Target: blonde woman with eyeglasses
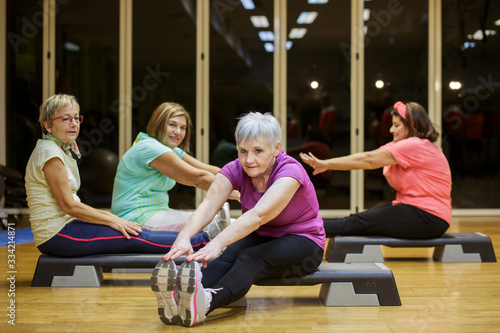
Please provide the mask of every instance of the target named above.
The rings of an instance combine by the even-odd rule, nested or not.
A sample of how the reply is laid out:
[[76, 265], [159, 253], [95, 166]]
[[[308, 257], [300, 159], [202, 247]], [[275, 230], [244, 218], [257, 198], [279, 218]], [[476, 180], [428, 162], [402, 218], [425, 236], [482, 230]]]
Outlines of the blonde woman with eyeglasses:
[[[106, 211], [95, 209], [81, 202], [77, 194], [80, 186], [80, 178], [77, 161], [81, 156], [76, 142], [83, 119], [78, 103], [73, 95], [58, 94], [50, 97], [41, 104], [39, 121], [45, 138], [39, 140], [27, 163], [25, 181], [30, 221], [36, 244], [41, 253], [57, 256], [77, 256], [112, 253], [162, 253], [170, 249], [178, 234], [177, 232], [156, 232], [143, 229], [134, 221], [126, 220]], [[191, 240], [192, 246], [200, 249], [210, 241], [206, 232], [199, 232]]]

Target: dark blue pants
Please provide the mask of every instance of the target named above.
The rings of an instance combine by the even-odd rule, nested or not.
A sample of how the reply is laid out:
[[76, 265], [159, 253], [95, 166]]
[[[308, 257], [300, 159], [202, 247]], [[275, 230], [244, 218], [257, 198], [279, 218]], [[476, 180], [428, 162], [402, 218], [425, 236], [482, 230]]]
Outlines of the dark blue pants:
[[206, 269], [201, 270], [203, 274], [202, 283], [205, 288], [223, 288], [213, 295], [210, 311], [240, 299], [248, 292], [254, 281], [267, 278], [281, 278], [285, 284], [296, 285], [295, 277], [307, 274], [316, 270], [323, 258], [323, 249], [313, 241], [306, 237], [295, 235], [287, 235], [279, 238], [260, 236], [255, 232], [228, 246], [219, 257], [209, 262]]
[[[153, 231], [145, 229], [137, 236], [130, 235], [130, 239], [128, 239], [120, 232], [107, 226], [89, 223], [78, 220], [74, 220], [69, 223], [57, 234], [48, 241], [38, 246], [40, 252], [51, 255], [68, 257], [98, 254], [141, 253], [167, 253], [176, 239], [179, 232], [165, 231]], [[204, 232], [200, 232], [191, 239], [191, 243], [195, 252], [206, 245], [209, 241], [208, 235]]]
[[389, 204], [384, 204], [344, 218], [324, 218], [324, 226], [327, 237], [332, 237], [336, 235], [347, 236], [366, 235], [381, 236], [385, 236], [408, 239], [425, 239], [439, 237], [449, 228], [449, 224], [444, 220], [419, 208], [413, 206], [402, 204], [395, 205]]

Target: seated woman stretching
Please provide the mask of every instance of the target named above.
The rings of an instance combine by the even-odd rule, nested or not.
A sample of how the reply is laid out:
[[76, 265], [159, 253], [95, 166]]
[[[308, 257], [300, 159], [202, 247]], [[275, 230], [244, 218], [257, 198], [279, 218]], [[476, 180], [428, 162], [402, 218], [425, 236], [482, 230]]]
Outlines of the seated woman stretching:
[[[137, 221], [144, 228], [152, 230], [173, 231], [180, 231], [192, 213], [169, 208], [169, 192], [177, 182], [202, 189], [207, 190], [220, 168], [199, 161], [187, 153], [189, 149], [191, 130], [191, 117], [181, 104], [166, 102], [158, 106], [154, 111], [147, 126], [146, 133], [140, 132], [133, 145], [124, 155], [120, 161], [115, 178], [112, 199], [112, 213], [127, 220]], [[227, 225], [230, 221], [228, 204], [226, 204], [211, 225], [207, 227], [207, 231], [212, 234], [217, 233]], [[231, 198], [238, 199], [240, 194], [235, 192]]]
[[[254, 281], [267, 278], [285, 278], [304, 275], [316, 270], [322, 260], [326, 240], [314, 187], [305, 170], [298, 161], [290, 157], [280, 148], [281, 134], [280, 124], [272, 115], [253, 112], [242, 117], [238, 123], [235, 135], [239, 158], [223, 167], [210, 187], [205, 198], [190, 218], [170, 250], [158, 264], [151, 279], [158, 302], [160, 318], [166, 324], [182, 323], [186, 327], [204, 321], [209, 312], [239, 299], [248, 292]], [[202, 249], [195, 253], [189, 239], [208, 224], [217, 211], [227, 199], [233, 190], [238, 190], [241, 194], [242, 215], [238, 218]], [[173, 260], [184, 254], [188, 254], [178, 273]], [[197, 260], [201, 260], [204, 267], [202, 271]]]
[[439, 237], [448, 230], [451, 220], [451, 174], [449, 164], [441, 149], [432, 144], [440, 136], [433, 126], [425, 110], [420, 104], [413, 102], [408, 103], [396, 102], [392, 114], [392, 126], [390, 130], [393, 136], [393, 141], [373, 151], [358, 153], [342, 157], [320, 160], [310, 153], [300, 155], [302, 160], [314, 168], [314, 175], [330, 170], [374, 169], [383, 167], [383, 173], [389, 183], [397, 192], [395, 200], [391, 203], [375, 207], [344, 218], [336, 218], [325, 220], [325, 231], [329, 237], [336, 235], [372, 235], [411, 239], [422, 239]]
[[[78, 136], [83, 117], [79, 112], [79, 104], [72, 95], [57, 94], [50, 97], [41, 105], [39, 121], [45, 138], [39, 140], [27, 164], [25, 182], [30, 221], [36, 244], [41, 253], [59, 256], [77, 256], [112, 253], [163, 253], [171, 247], [177, 237], [178, 232], [155, 232], [142, 229], [139, 224], [121, 218], [106, 211], [98, 210], [80, 202], [77, 194], [80, 184], [80, 178], [76, 158], [81, 157], [75, 140]], [[210, 241], [206, 232], [196, 233], [188, 242], [194, 247], [200, 249]]]

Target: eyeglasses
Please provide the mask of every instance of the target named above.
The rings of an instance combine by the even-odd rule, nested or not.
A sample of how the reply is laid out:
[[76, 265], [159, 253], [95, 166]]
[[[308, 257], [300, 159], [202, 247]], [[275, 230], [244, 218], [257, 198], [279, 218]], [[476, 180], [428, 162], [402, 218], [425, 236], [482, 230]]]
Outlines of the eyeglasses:
[[72, 119], [73, 121], [74, 119], [77, 124], [81, 124], [83, 121], [83, 115], [79, 115], [72, 117], [66, 115], [64, 116], [52, 118], [52, 120], [58, 119], [62, 119], [62, 122], [67, 125], [71, 123]]

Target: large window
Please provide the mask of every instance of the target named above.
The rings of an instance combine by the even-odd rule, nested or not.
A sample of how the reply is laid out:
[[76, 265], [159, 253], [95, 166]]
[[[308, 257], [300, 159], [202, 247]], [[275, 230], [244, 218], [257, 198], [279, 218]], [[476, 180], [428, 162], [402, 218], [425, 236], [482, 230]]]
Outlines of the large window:
[[453, 179], [452, 195], [454, 208], [500, 208], [500, 61], [500, 33], [499, 29], [500, 9], [500, 1], [465, 1], [451, 0], [443, 2], [443, 99], [443, 149], [450, 163]]
[[[350, 154], [350, 122], [351, 118], [350, 101], [350, 57], [347, 50], [350, 42], [350, 3], [334, 1], [319, 5], [309, 4], [305, 1], [299, 5], [289, 1], [287, 18], [288, 46], [287, 61], [288, 69], [287, 73], [288, 121], [287, 131], [288, 153], [302, 162], [297, 153], [302, 152], [310, 152], [319, 158], [326, 158]], [[305, 165], [315, 186], [321, 209], [349, 209], [350, 181], [349, 172], [328, 172], [312, 177], [312, 169]]]
[[[134, 1], [133, 12], [133, 42], [132, 115], [132, 142], [140, 131], [144, 132], [154, 109], [163, 102], [175, 102], [183, 105], [190, 114], [194, 125], [196, 121], [195, 103], [196, 99], [196, 13], [193, 1], [172, 1], [148, 0], [144, 1]], [[177, 184], [169, 193], [169, 207], [179, 209], [195, 209], [195, 192], [193, 187]], [[195, 136], [191, 140], [190, 154], [195, 155]]]
[[82, 183], [79, 194], [83, 201], [93, 205], [109, 206], [118, 159], [118, 79], [119, 57], [118, 51], [119, 31], [119, 0], [108, 1], [90, 0], [88, 1], [70, 1], [58, 7], [56, 19], [56, 93], [66, 93], [74, 95], [79, 101], [80, 111], [84, 118], [77, 141], [83, 156], [79, 166]]
[[[79, 100], [84, 120], [78, 141], [83, 154], [80, 166], [82, 185], [79, 195], [88, 204], [109, 207], [114, 177], [122, 145], [129, 146], [139, 132], [144, 130], [155, 107], [166, 100], [184, 104], [198, 128], [209, 125], [208, 153], [196, 145], [195, 130], [191, 139], [190, 155], [209, 156], [209, 163], [220, 166], [237, 157], [233, 132], [239, 116], [249, 111], [274, 112], [274, 68], [283, 68], [274, 59], [274, 30], [278, 31], [274, 0], [254, 0], [252, 9], [234, 0], [162, 0], [108, 1], [88, 0], [54, 1], [56, 14], [44, 23], [44, 7], [49, 1], [6, 0], [6, 73], [5, 128], [7, 165], [22, 173], [41, 132], [38, 122], [38, 109], [46, 91], [73, 94]], [[500, 66], [500, 0], [438, 0], [441, 16], [436, 19], [433, 2], [408, 0], [394, 1], [329, 1], [319, 4], [304, 0], [279, 1], [286, 4], [287, 81], [278, 88], [287, 90], [287, 148], [289, 154], [298, 158], [298, 152], [312, 152], [322, 158], [347, 155], [353, 149], [372, 150], [391, 140], [388, 110], [396, 100], [420, 102], [439, 121], [442, 148], [451, 165], [453, 209], [474, 209], [455, 213], [468, 214], [486, 208], [499, 210], [500, 206]], [[392, 201], [395, 194], [379, 170], [354, 172], [353, 185], [349, 172], [333, 172], [311, 177], [316, 187], [321, 210], [361, 210]], [[171, 192], [170, 207], [191, 210], [196, 206], [194, 188], [178, 184]], [[119, 123], [120, 79], [131, 78], [132, 118]], [[351, 74], [352, 27], [358, 20], [350, 8], [364, 7], [362, 13], [364, 29], [356, 38], [361, 47], [355, 73]], [[197, 41], [208, 58], [208, 84], [197, 82], [197, 77], [207, 78], [206, 63], [197, 58]], [[436, 41], [442, 41], [436, 50], [441, 56], [442, 64], [429, 57], [429, 46], [436, 47]], [[132, 53], [120, 54], [120, 37], [132, 45]], [[131, 124], [131, 133], [125, 133], [126, 142], [119, 141], [119, 131]], [[197, 31], [197, 23], [208, 21], [211, 28]], [[364, 106], [354, 109], [350, 102], [364, 100]], [[209, 6], [209, 12], [197, 13], [200, 4]], [[430, 22], [441, 22], [441, 27], [429, 30]], [[127, 22], [120, 34], [120, 14]], [[429, 74], [436, 85], [429, 88]], [[357, 183], [362, 173], [363, 185]], [[209, 104], [204, 106], [207, 91]], [[440, 101], [442, 109], [434, 109]]]
[[[365, 150], [372, 150], [387, 142], [392, 141], [392, 136], [389, 132], [392, 121], [390, 110], [396, 101], [414, 101], [419, 103], [428, 111], [428, 22], [429, 13], [427, 1], [372, 1], [364, 2], [365, 6], [363, 13], [364, 24], [365, 68]], [[364, 200], [366, 209], [380, 203], [393, 201], [395, 194], [383, 176], [381, 169], [365, 171]]]
[[[218, 1], [211, 1], [210, 12], [210, 131], [210, 163], [221, 167], [228, 162], [237, 158], [234, 134], [238, 116], [249, 111], [273, 112], [273, 53], [266, 51], [265, 44], [273, 44], [273, 39], [262, 40], [259, 34], [265, 33], [272, 36], [273, 26], [273, 1], [259, 1], [255, 8], [250, 10], [245, 9], [239, 2], [232, 1], [224, 6]], [[259, 16], [267, 25], [260, 27], [253, 26], [251, 16]], [[238, 202], [231, 201], [231, 208], [237, 208]]]
[[6, 72], [6, 97], [7, 95], [6, 106], [7, 165], [24, 175], [26, 164], [36, 144], [37, 139], [41, 138], [41, 130], [38, 120], [38, 110], [42, 97], [42, 56], [43, 34], [43, 8], [39, 2], [31, 1], [9, 0], [7, 4], [7, 17]]

